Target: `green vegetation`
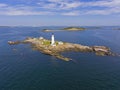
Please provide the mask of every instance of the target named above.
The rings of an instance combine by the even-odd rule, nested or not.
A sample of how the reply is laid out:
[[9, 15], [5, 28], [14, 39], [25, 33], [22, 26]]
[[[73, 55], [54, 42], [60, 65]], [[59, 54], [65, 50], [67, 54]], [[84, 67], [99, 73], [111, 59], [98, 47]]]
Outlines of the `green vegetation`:
[[43, 45], [50, 45], [52, 43], [48, 40], [44, 40], [43, 43]]
[[58, 45], [58, 41], [55, 41], [55, 44]]

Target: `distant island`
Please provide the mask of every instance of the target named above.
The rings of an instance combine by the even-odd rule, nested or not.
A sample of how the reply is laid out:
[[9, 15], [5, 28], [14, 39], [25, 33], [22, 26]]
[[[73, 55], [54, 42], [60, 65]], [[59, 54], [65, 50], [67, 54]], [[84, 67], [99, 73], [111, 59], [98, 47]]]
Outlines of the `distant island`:
[[19, 44], [21, 43], [26, 44], [30, 44], [33, 46], [31, 47], [45, 54], [53, 56], [57, 58], [65, 61], [69, 61], [73, 59], [69, 58], [68, 58], [61, 55], [62, 54], [60, 53], [73, 51], [78, 52], [91, 52], [96, 54], [97, 55], [103, 56], [108, 55], [112, 55], [112, 56], [114, 55], [110, 50], [108, 47], [102, 46], [86, 46], [78, 44], [68, 43], [69, 42], [55, 41], [54, 39], [54, 35], [52, 35], [51, 38], [51, 40], [48, 40], [42, 37], [38, 38], [31, 38], [31, 37], [24, 39], [26, 40], [20, 41], [8, 41], [8, 44], [13, 45]]
[[116, 28], [115, 30], [120, 30], [120, 28]]
[[103, 28], [102, 26], [90, 26], [92, 27], [87, 27], [87, 29], [90, 29], [95, 30]]
[[87, 30], [85, 28], [81, 27], [67, 27], [62, 30], [65, 30], [76, 31], [83, 30]]
[[50, 32], [54, 30], [46, 29], [41, 30], [44, 32]]
[[11, 26], [0, 26], [0, 28], [9, 28], [13, 26]]
[[52, 32], [61, 31], [65, 31], [63, 30], [56, 30], [46, 29], [41, 30], [44, 32]]
[[86, 28], [80, 27], [67, 27], [65, 28], [56, 30], [46, 29], [41, 30], [44, 32], [53, 32], [60, 31], [64, 31], [68, 30], [69, 31], [79, 31], [86, 30]]

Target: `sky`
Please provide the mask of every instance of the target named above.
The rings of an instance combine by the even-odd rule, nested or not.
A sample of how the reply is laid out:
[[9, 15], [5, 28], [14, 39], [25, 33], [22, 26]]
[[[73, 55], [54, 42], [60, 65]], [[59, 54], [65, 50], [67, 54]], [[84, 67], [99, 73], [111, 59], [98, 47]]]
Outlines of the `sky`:
[[119, 26], [120, 24], [120, 0], [0, 0], [0, 26], [67, 26], [65, 25], [70, 26]]

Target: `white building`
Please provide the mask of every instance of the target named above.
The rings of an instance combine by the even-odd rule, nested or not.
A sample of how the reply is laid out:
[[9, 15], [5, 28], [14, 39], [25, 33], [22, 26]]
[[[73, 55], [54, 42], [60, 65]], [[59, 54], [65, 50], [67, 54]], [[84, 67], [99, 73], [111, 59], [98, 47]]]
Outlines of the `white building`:
[[54, 46], [55, 46], [55, 43], [54, 34], [52, 34], [51, 39], [51, 45]]
[[61, 41], [57, 43], [60, 45], [63, 45], [63, 42]]
[[39, 37], [40, 40], [45, 39], [43, 37]]

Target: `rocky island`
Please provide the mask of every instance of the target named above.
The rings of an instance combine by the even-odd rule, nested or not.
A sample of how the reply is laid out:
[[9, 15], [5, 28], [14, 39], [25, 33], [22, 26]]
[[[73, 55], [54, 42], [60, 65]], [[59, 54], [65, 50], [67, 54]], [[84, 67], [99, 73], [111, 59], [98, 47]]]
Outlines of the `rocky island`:
[[76, 31], [85, 30], [85, 28], [81, 27], [66, 27], [68, 28], [64, 28], [64, 30]]
[[8, 44], [12, 45], [21, 44], [21, 43], [24, 44], [31, 44], [32, 48], [34, 48], [36, 50], [40, 51], [42, 53], [53, 56], [59, 59], [61, 59], [66, 61], [73, 60], [70, 58], [68, 58], [61, 55], [63, 52], [68, 52], [72, 51], [79, 52], [87, 52], [96, 53], [94, 54], [102, 56], [109, 55], [114, 55], [110, 50], [110, 48], [103, 46], [86, 46], [78, 44], [68, 43], [69, 42], [55, 41], [54, 39], [54, 35], [52, 35], [51, 40], [46, 39], [42, 37], [38, 38], [31, 38], [31, 37], [24, 39], [26, 40], [20, 41], [8, 41]]

